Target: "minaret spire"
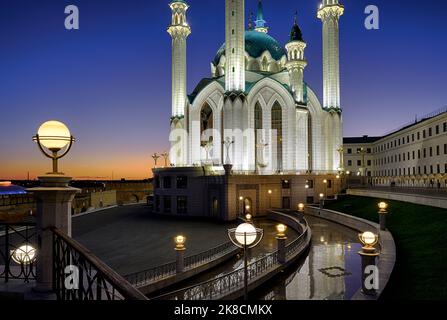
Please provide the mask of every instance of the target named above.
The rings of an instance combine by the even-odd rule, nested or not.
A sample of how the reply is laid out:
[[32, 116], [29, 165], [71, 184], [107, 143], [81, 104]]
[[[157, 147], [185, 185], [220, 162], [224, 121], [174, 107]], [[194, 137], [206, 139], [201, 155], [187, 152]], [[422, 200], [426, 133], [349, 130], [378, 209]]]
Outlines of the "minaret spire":
[[268, 33], [268, 27], [266, 27], [266, 21], [264, 20], [264, 16], [262, 0], [259, 0], [257, 10], [257, 18], [255, 22], [256, 25], [255, 30], [256, 31], [266, 33]]
[[340, 110], [340, 83], [339, 60], [339, 20], [344, 12], [344, 6], [339, 4], [339, 0], [323, 0], [317, 15], [323, 24], [323, 107], [327, 109]]
[[245, 0], [226, 0], [226, 68], [225, 72], [226, 78], [226, 91], [232, 91], [245, 92]]
[[251, 31], [253, 30], [253, 12], [251, 12], [249, 16], [248, 26], [248, 30]]

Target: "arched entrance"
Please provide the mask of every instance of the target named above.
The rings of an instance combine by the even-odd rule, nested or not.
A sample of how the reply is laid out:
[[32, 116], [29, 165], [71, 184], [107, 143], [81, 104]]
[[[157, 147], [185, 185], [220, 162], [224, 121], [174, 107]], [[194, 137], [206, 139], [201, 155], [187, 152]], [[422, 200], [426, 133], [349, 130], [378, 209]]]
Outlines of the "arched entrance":
[[275, 135], [276, 133], [276, 139], [273, 141], [276, 145], [276, 149], [271, 151], [273, 151], [274, 162], [276, 162], [276, 166], [272, 167], [278, 172], [283, 171], [283, 146], [282, 111], [281, 105], [276, 101], [272, 108], [271, 115], [272, 113], [271, 120], [271, 127]]

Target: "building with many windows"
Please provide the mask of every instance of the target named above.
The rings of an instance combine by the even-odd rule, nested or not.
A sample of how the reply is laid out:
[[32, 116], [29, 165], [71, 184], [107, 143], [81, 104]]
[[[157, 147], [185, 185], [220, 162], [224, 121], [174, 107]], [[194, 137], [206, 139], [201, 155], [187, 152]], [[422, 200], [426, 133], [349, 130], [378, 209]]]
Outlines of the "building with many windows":
[[373, 185], [380, 186], [420, 187], [431, 188], [447, 188], [447, 107], [381, 137], [374, 137], [344, 138], [344, 165], [346, 170], [351, 170], [351, 175], [365, 176], [368, 183]]

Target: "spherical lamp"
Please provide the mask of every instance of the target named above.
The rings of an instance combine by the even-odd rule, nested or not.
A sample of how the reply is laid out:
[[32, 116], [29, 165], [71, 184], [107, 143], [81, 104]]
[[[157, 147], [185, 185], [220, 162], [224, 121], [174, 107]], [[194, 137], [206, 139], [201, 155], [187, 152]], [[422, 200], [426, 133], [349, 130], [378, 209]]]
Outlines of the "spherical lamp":
[[247, 223], [243, 223], [236, 228], [235, 233], [235, 237], [237, 242], [241, 245], [245, 246], [249, 246], [253, 244], [256, 240], [257, 236], [257, 232], [255, 227], [251, 224]]
[[[70, 150], [75, 139], [74, 138], [65, 124], [61, 122], [52, 120], [44, 123], [40, 126], [37, 133], [33, 138], [33, 139], [38, 145], [43, 154], [47, 157], [53, 159], [53, 170], [52, 174], [58, 174], [58, 165], [57, 160], [65, 156]], [[62, 154], [58, 154], [63, 148], [66, 148]]]

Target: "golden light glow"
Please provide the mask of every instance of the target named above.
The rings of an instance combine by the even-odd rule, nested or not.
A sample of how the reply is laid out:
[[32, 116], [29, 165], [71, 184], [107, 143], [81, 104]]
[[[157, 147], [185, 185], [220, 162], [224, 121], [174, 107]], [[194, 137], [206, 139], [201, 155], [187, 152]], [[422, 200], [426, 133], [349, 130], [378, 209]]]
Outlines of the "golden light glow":
[[272, 194], [272, 190], [268, 190], [268, 194]]
[[50, 150], [60, 150], [66, 146], [70, 143], [71, 135], [69, 130], [65, 124], [61, 122], [57, 121], [48, 121], [43, 123], [38, 130], [39, 143]]
[[276, 226], [277, 236], [280, 237], [285, 237], [285, 233], [287, 229], [287, 226], [283, 224], [279, 224]]
[[35, 259], [37, 254], [36, 250], [33, 246], [29, 245], [23, 245], [18, 248], [14, 250], [11, 251], [11, 256], [12, 260], [18, 264], [23, 265], [28, 265], [34, 262]]
[[10, 181], [0, 181], [0, 187], [8, 187], [12, 185], [12, 182]]
[[336, 175], [336, 179], [340, 179], [340, 175]]
[[378, 241], [378, 236], [375, 234], [369, 231], [368, 231], [358, 235], [361, 242], [366, 248], [371, 248], [375, 246], [373, 245], [376, 245]]
[[253, 216], [249, 213], [248, 212], [245, 216], [245, 217], [247, 221], [251, 221], [252, 217]]
[[327, 182], [326, 178], [325, 180], [324, 178], [323, 183], [326, 184]]
[[256, 229], [252, 224], [248, 223], [243, 223], [238, 226], [235, 231], [235, 236], [236, 240], [240, 245], [244, 245], [249, 246], [255, 242], [257, 237], [257, 234]]
[[303, 212], [305, 207], [306, 206], [302, 203], [299, 203], [298, 206], [298, 210], [299, 212]]
[[240, 195], [239, 200], [242, 201], [243, 199], [242, 195], [241, 197]]
[[320, 198], [324, 198], [324, 194], [322, 193], [320, 193], [319, 196]]
[[388, 204], [385, 202], [381, 202], [378, 204], [379, 210], [382, 213], [386, 213], [387, 207], [388, 209]]
[[176, 245], [176, 249], [184, 249], [185, 245], [184, 247], [186, 241], [186, 237], [182, 235], [179, 235], [174, 238]]

